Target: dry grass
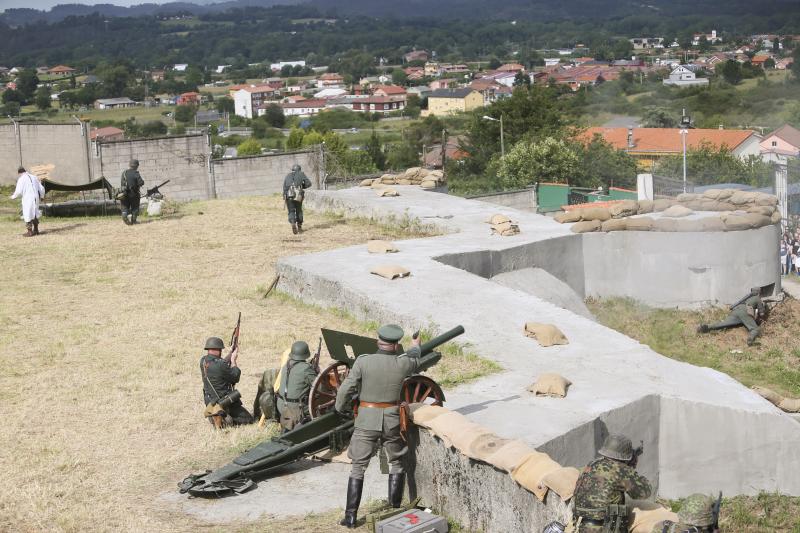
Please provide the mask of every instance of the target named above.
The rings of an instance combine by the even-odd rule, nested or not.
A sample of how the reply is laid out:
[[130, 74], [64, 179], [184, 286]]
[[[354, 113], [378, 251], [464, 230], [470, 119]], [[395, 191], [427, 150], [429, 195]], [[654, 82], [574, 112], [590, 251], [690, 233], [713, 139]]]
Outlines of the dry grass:
[[276, 364], [280, 354], [295, 338], [315, 342], [322, 327], [370, 333], [345, 314], [297, 304], [293, 299], [260, 296], [273, 277], [275, 261], [281, 256], [307, 253], [363, 242], [370, 238], [400, 238], [366, 222], [346, 223], [343, 219], [311, 214], [306, 221], [307, 232], [299, 238], [291, 234], [278, 197], [185, 203], [177, 214], [126, 228], [118, 218], [44, 219], [42, 237], [23, 239], [23, 224], [11, 216], [0, 220], [3, 256], [0, 276], [0, 341], [3, 347], [0, 400], [8, 409], [0, 439], [3, 489], [0, 493], [0, 531], [189, 531], [199, 528], [217, 530], [326, 531], [313, 518], [290, 527], [290, 521], [215, 528], [175, 512], [159, 501], [159, 495], [173, 490], [185, 474], [223, 463], [262, 437], [255, 426], [214, 433], [201, 415], [201, 386], [198, 363], [204, 339], [212, 334], [228, 338], [238, 311], [242, 312], [241, 355], [242, 379], [240, 388], [247, 407], [251, 406], [261, 371]]

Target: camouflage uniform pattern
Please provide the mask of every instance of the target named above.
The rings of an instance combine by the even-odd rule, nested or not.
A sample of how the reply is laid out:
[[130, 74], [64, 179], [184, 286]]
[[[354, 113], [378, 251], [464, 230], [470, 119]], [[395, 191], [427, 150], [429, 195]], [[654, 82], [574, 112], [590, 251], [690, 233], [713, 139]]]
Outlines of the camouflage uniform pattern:
[[[636, 470], [625, 463], [604, 457], [600, 457], [586, 466], [578, 479], [574, 496], [576, 517], [581, 516], [585, 519], [601, 521], [605, 520], [606, 510], [609, 505], [624, 503], [625, 493], [636, 499], [645, 499], [651, 497], [652, 489], [648, 480], [636, 472]], [[603, 527], [595, 524], [581, 524], [580, 532], [598, 533], [603, 531]]]
[[676, 523], [669, 521], [663, 521], [658, 523], [652, 528], [651, 533], [705, 533], [708, 528], [695, 526], [681, 522]]

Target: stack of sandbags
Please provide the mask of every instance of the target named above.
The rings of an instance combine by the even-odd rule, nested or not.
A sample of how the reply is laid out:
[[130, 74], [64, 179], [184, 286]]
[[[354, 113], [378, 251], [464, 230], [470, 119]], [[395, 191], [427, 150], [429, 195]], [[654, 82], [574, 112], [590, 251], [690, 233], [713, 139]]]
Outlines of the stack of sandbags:
[[492, 234], [496, 234], [502, 236], [512, 236], [520, 233], [519, 225], [505, 215], [499, 214], [495, 214], [486, 221], [491, 227]]
[[359, 185], [366, 187], [379, 187], [387, 185], [418, 185], [425, 189], [432, 189], [444, 183], [445, 182], [443, 170], [430, 170], [419, 167], [413, 167], [408, 169], [404, 172], [396, 175], [387, 173], [378, 178], [363, 180]]
[[554, 220], [560, 223], [571, 223], [583, 221], [597, 221], [602, 222], [608, 220], [612, 217], [611, 213], [608, 208], [602, 207], [586, 207], [582, 208], [576, 208], [556, 214]]
[[47, 179], [51, 179], [51, 173], [55, 168], [55, 164], [43, 164], [41, 165], [36, 165], [29, 167], [28, 172], [38, 177], [40, 181]]
[[608, 209], [611, 215], [611, 217], [617, 219], [631, 216], [639, 213], [639, 202], [635, 200], [622, 200], [611, 205]]
[[769, 401], [785, 412], [794, 413], [800, 412], [800, 399], [791, 398], [787, 398], [765, 387], [753, 386], [752, 388], [755, 392]]

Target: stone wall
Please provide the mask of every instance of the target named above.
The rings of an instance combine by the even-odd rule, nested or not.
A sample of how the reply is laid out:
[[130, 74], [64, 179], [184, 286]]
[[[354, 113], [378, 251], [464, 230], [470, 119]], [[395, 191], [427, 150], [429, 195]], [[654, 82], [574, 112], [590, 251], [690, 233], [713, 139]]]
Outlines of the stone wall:
[[292, 165], [299, 164], [308, 177], [316, 184], [316, 176], [313, 171], [312, 154], [308, 152], [296, 152], [283, 154], [274, 154], [230, 159], [214, 160], [212, 163], [213, 181], [215, 185], [217, 197], [222, 198], [250, 195], [268, 195], [282, 192], [283, 179], [291, 170]]
[[50, 164], [56, 165], [50, 176], [56, 181], [68, 184], [80, 184], [92, 181], [92, 166], [90, 162], [90, 149], [88, 135], [88, 123], [76, 124], [0, 124], [0, 184], [9, 185], [15, 183], [17, 175], [16, 170], [20, 164], [28, 168], [35, 165]]
[[474, 196], [468, 198], [496, 205], [509, 207], [530, 212], [535, 212], [537, 207], [536, 200], [535, 188], [529, 188], [520, 190]]

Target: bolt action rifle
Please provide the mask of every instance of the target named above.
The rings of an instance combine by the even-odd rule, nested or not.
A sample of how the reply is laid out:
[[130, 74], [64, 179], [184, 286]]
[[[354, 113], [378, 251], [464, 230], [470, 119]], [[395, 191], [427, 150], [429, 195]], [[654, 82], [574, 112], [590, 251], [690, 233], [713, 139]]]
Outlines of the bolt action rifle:
[[160, 195], [160, 187], [162, 187], [171, 181], [172, 180], [166, 180], [165, 182], [161, 183], [161, 184], [149, 189], [148, 188], [144, 197], [149, 198], [156, 194]]
[[322, 341], [322, 337], [319, 337], [318, 347], [316, 352], [313, 358], [312, 357], [311, 365], [317, 375], [320, 373], [320, 361]]
[[238, 349], [241, 319], [241, 312], [239, 312], [237, 322], [232, 334], [230, 342], [230, 352], [225, 358], [226, 361], [230, 361], [232, 354]]
[[712, 508], [712, 515], [713, 521], [710, 529], [713, 533], [717, 533], [720, 531], [719, 526], [719, 518], [721, 509], [722, 497], [722, 493], [720, 490], [718, 498], [714, 504]]

